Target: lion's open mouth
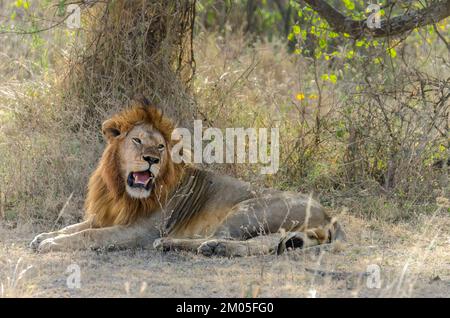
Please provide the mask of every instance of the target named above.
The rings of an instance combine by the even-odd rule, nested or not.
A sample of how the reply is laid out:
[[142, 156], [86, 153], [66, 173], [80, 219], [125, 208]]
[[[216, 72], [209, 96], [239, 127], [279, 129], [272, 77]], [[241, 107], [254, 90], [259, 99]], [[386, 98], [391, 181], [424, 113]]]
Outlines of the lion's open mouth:
[[148, 190], [149, 190], [151, 186], [154, 179], [154, 175], [148, 170], [145, 171], [133, 172], [132, 172], [128, 175], [127, 182], [130, 187], [137, 188], [142, 188]]

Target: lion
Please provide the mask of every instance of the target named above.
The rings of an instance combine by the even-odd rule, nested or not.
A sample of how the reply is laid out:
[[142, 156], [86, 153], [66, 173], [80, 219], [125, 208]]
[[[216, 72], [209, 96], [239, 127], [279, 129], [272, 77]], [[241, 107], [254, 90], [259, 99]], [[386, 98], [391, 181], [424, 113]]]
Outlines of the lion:
[[177, 141], [171, 138], [175, 127], [172, 121], [159, 109], [144, 99], [134, 102], [125, 109], [111, 117], [102, 124], [102, 132], [106, 140], [106, 146], [97, 167], [90, 177], [85, 205], [84, 221], [64, 228], [58, 231], [37, 235], [30, 244], [31, 248], [40, 253], [65, 250], [86, 249], [148, 247], [163, 251], [176, 250], [185, 250], [208, 256], [248, 256], [260, 254], [281, 253], [288, 248], [304, 248], [346, 239], [344, 232], [335, 218], [330, 217], [323, 207], [309, 195], [267, 188], [260, 188], [232, 177], [217, 174], [186, 163], [175, 163], [170, 153]]

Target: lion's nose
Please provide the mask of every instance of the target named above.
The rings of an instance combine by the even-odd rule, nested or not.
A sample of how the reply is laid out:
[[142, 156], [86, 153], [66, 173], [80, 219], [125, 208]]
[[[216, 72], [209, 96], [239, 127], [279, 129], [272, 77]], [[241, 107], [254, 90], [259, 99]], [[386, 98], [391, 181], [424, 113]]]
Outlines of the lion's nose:
[[143, 160], [144, 160], [151, 164], [155, 164], [159, 163], [160, 159], [159, 161], [159, 158], [148, 156], [143, 156]]

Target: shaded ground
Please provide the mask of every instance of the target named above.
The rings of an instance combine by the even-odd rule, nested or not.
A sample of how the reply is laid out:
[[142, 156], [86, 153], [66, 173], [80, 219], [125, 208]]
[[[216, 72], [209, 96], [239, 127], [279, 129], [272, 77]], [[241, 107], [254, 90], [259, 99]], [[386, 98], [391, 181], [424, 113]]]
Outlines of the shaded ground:
[[[11, 229], [3, 223], [0, 228], [0, 281], [2, 285], [0, 296], [39, 297], [244, 297], [407, 297], [450, 297], [450, 218], [447, 214], [424, 217], [411, 224], [392, 225], [375, 221], [366, 221], [347, 215], [340, 215], [348, 235], [348, 244], [342, 249], [319, 253], [315, 250], [293, 251], [278, 257], [273, 255], [256, 257], [228, 259], [224, 258], [208, 258], [187, 253], [162, 253], [151, 250], [129, 250], [106, 252], [85, 251], [66, 253], [35, 254], [27, 248], [29, 241], [41, 230], [24, 225]], [[67, 280], [70, 274], [67, 269], [70, 264], [78, 264], [81, 272], [81, 285], [79, 289], [68, 289]], [[376, 266], [380, 268], [381, 288], [368, 288], [376, 286], [376, 272], [368, 277], [352, 276], [345, 278], [343, 272], [360, 273]], [[337, 277], [322, 276], [305, 271], [305, 267], [337, 272]]]

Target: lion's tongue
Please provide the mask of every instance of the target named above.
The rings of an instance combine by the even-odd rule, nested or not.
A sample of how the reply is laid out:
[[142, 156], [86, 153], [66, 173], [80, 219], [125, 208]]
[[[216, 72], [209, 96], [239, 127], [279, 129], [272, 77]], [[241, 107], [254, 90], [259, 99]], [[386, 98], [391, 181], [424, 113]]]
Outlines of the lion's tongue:
[[146, 185], [148, 181], [150, 178], [150, 172], [148, 171], [144, 171], [140, 172], [135, 172], [133, 173], [134, 181], [135, 183], [139, 183], [145, 185]]

